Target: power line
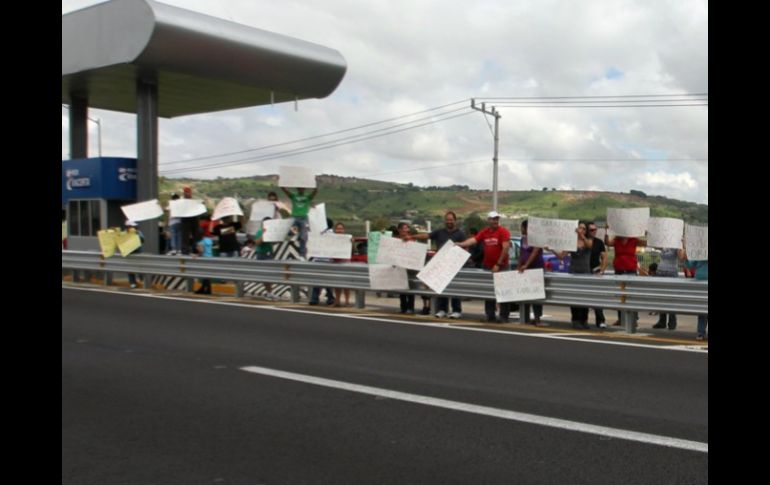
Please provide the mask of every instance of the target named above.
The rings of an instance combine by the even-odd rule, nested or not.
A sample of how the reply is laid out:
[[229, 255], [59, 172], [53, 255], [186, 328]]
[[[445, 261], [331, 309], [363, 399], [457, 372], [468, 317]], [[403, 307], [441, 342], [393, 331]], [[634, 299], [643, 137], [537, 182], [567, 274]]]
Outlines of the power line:
[[462, 100], [423, 110], [379, 121], [369, 123], [349, 128], [327, 133], [299, 139], [237, 151], [187, 159], [182, 159], [163, 163], [165, 165], [216, 158], [263, 150], [293, 144], [357, 130], [421, 114], [438, 110], [461, 103], [466, 103], [468, 98]]
[[[166, 175], [199, 171], [206, 170], [228, 166], [240, 165], [248, 163], [257, 163], [270, 160], [309, 153], [339, 146], [367, 140], [401, 132], [468, 115], [473, 113], [473, 111], [467, 111], [467, 112], [432, 120], [428, 122], [395, 130], [390, 127], [342, 139], [290, 150], [261, 156], [222, 162], [199, 166], [173, 169], [161, 171], [161, 174]], [[466, 109], [465, 107], [458, 110], [453, 110], [442, 115]], [[378, 134], [372, 135], [370, 133], [383, 132]]]
[[465, 165], [488, 162], [492, 162], [489, 158], [484, 160], [479, 160], [460, 162], [450, 163], [412, 169], [393, 171], [377, 173], [369, 175], [367, 176], [379, 176], [419, 171], [423, 171], [452, 166]]
[[498, 100], [502, 99], [509, 100], [542, 100], [565, 99], [593, 99], [616, 98], [643, 98], [658, 97], [662, 98], [671, 97], [691, 97], [695, 96], [700, 97], [708, 97], [708, 93], [682, 93], [678, 94], [650, 94], [628, 95], [598, 95], [576, 96], [543, 96], [521, 97], [475, 97], [475, 99], [482, 100]]
[[643, 104], [639, 105], [629, 104], [604, 105], [592, 104], [568, 105], [550, 104], [521, 104], [504, 103], [500, 104], [495, 104], [495, 108], [509, 108], [513, 107], [522, 108], [599, 108], [640, 107], [644, 108], [653, 107], [675, 107], [708, 106], [708, 103], [668, 104]]

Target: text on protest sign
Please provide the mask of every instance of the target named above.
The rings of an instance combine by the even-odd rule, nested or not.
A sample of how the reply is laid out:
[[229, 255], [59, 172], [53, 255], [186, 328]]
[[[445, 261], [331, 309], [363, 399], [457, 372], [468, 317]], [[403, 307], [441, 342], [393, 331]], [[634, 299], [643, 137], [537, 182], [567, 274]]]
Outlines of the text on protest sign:
[[266, 200], [259, 200], [252, 203], [251, 208], [250, 216], [249, 221], [257, 221], [261, 222], [265, 217], [275, 218], [277, 212], [275, 202]]
[[419, 270], [423, 268], [427, 252], [427, 244], [418, 243], [413, 241], [405, 242], [400, 239], [388, 237], [381, 237], [377, 257], [377, 262], [383, 264], [390, 264], [409, 269]]
[[307, 249], [307, 257], [318, 257], [342, 259], [350, 259], [352, 252], [352, 237], [348, 234], [336, 234], [332, 233], [326, 234], [314, 234], [310, 233], [308, 238]]
[[699, 260], [708, 260], [708, 226], [697, 226], [686, 224], [685, 227], [685, 247], [687, 255], [687, 259], [694, 261]]
[[287, 237], [294, 221], [293, 217], [288, 219], [273, 219], [264, 221], [263, 225], [264, 229], [263, 238], [263, 242], [281, 242]]
[[328, 229], [326, 212], [325, 203], [321, 203], [309, 209], [308, 217], [309, 227], [309, 232], [312, 234], [321, 234], [327, 229]]
[[97, 233], [98, 240], [102, 254], [104, 258], [108, 258], [113, 256], [117, 248], [117, 233], [112, 228], [107, 230], [99, 230]]
[[666, 218], [650, 217], [648, 224], [648, 229], [647, 246], [659, 248], [671, 248], [682, 249], [682, 240], [684, 229], [684, 221], [680, 219], [670, 218]]
[[495, 295], [497, 302], [530, 301], [535, 300], [545, 299], [544, 278], [544, 274], [542, 269], [531, 269], [520, 273], [517, 271], [505, 271], [493, 273]]
[[542, 248], [547, 247], [552, 250], [557, 251], [577, 251], [577, 235], [575, 231], [578, 226], [578, 220], [567, 220], [530, 217], [528, 220], [527, 237], [528, 245]]
[[203, 214], [207, 211], [201, 200], [197, 199], [178, 199], [169, 201], [170, 217], [180, 217], [180, 218], [197, 216]]
[[157, 199], [152, 199], [152, 200], [121, 206], [121, 208], [127, 219], [136, 222], [154, 219], [163, 215], [163, 211], [159, 204]]
[[471, 254], [457, 246], [449, 239], [444, 245], [416, 276], [435, 292], [441, 294], [465, 263]]
[[367, 260], [368, 264], [377, 264], [377, 255], [379, 247], [380, 237], [389, 237], [384, 235], [380, 232], [375, 232], [377, 231], [368, 233], [367, 250]]
[[229, 197], [224, 197], [217, 205], [212, 215], [212, 220], [218, 220], [228, 216], [242, 216], [243, 212], [239, 204], [235, 198]]
[[278, 186], [283, 187], [290, 188], [294, 187], [298, 188], [302, 187], [307, 188], [316, 188], [316, 179], [314, 173], [309, 169], [304, 167], [290, 166], [281, 166], [279, 169], [279, 179]]
[[612, 232], [618, 236], [627, 237], [640, 237], [644, 236], [648, 226], [649, 214], [649, 206], [642, 208], [607, 208], [607, 218], [608, 224]]
[[409, 290], [407, 274], [407, 270], [404, 268], [395, 267], [391, 265], [371, 264], [368, 267], [369, 271], [370, 287], [374, 290]]
[[136, 232], [120, 232], [116, 238], [116, 242], [122, 256], [125, 257], [129, 254], [133, 252], [137, 249], [141, 247], [141, 240], [139, 236]]

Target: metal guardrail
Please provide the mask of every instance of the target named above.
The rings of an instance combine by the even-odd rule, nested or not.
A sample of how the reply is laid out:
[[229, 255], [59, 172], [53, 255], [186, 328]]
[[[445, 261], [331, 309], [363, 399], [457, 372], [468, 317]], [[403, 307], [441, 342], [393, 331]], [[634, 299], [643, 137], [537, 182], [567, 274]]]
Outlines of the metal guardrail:
[[[188, 256], [169, 256], [142, 254], [120, 257], [104, 258], [100, 253], [80, 251], [62, 251], [62, 269], [104, 272], [110, 275], [114, 272], [176, 276], [188, 278], [206, 278], [233, 281], [239, 284], [246, 282], [258, 282], [290, 285], [347, 288], [356, 290], [356, 304], [361, 309], [364, 305], [364, 291], [386, 291], [370, 289], [367, 265], [358, 263], [325, 263], [291, 260], [267, 261], [239, 258], [199, 258]], [[545, 273], [545, 285], [546, 299], [535, 302], [545, 304], [621, 310], [621, 321], [629, 332], [635, 332], [636, 311], [657, 311], [669, 313], [708, 315], [708, 282], [682, 278], [646, 277], [623, 275], [578, 275], [558, 273]], [[462, 269], [440, 296], [480, 299], [495, 299], [491, 272], [478, 269]], [[408, 271], [410, 290], [393, 290], [393, 292], [437, 296], [417, 278], [415, 271]], [[293, 291], [294, 301], [298, 301], [299, 291]], [[525, 312], [519, 312], [523, 320]]]

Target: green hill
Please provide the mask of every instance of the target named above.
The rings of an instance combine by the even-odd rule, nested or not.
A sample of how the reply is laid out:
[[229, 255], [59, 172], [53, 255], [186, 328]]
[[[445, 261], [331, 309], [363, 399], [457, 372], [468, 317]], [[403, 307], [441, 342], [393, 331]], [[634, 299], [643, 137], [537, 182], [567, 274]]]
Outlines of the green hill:
[[[366, 219], [372, 221], [372, 228], [386, 227], [403, 218], [424, 226], [426, 220], [431, 220], [434, 226], [441, 223], [445, 210], [454, 210], [467, 225], [478, 227], [483, 224], [484, 213], [491, 210], [492, 191], [472, 190], [464, 186], [436, 187], [418, 187], [413, 185], [330, 175], [322, 175], [318, 177], [319, 191], [315, 203], [326, 202], [328, 216], [335, 221], [343, 221], [351, 232], [360, 232]], [[708, 223], [708, 206], [659, 196], [650, 196], [635, 190], [630, 193], [619, 193], [592, 191], [554, 191], [533, 190], [529, 191], [499, 191], [499, 211], [508, 218], [502, 222], [508, 227], [518, 228], [518, 220], [531, 216], [605, 221], [607, 208], [650, 207], [652, 216], [681, 218], [690, 223]], [[160, 199], [163, 206], [173, 192], [180, 193], [185, 185], [192, 186], [194, 197], [204, 199], [211, 208], [224, 196], [237, 197], [247, 211], [251, 201], [265, 198], [269, 191], [275, 191], [283, 201], [285, 197], [277, 185], [278, 175], [266, 175], [241, 178], [205, 180], [193, 179], [171, 179], [160, 177]]]

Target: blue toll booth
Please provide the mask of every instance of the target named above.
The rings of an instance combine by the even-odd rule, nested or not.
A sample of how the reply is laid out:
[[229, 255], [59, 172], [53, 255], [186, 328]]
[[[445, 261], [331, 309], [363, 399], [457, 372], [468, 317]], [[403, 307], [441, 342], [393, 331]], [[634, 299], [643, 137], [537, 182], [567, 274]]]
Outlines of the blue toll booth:
[[124, 225], [125, 217], [120, 206], [136, 202], [136, 159], [132, 158], [104, 157], [62, 160], [62, 209], [66, 211], [67, 231], [67, 248], [74, 250], [100, 250], [97, 235], [98, 230]]

